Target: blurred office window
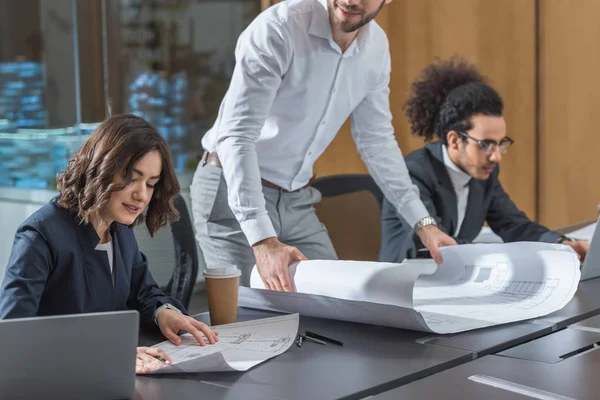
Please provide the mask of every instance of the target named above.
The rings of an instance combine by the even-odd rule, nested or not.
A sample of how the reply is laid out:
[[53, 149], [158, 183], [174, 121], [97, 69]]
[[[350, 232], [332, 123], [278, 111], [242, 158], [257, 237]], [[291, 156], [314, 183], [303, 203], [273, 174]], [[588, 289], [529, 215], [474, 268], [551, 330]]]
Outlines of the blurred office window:
[[0, 0], [0, 187], [55, 189], [55, 175], [64, 168], [67, 161], [99, 123], [109, 115], [130, 112], [144, 117], [155, 125], [171, 146], [177, 170], [185, 186], [201, 155], [201, 139], [216, 117], [219, 105], [227, 89], [234, 65], [234, 49], [238, 36], [261, 10], [261, 0]]
[[[54, 0], [49, 2], [40, 0], [0, 0], [0, 187], [12, 187], [28, 189], [54, 189], [56, 173], [63, 170], [72, 153], [78, 148], [95, 126], [83, 122], [99, 122], [104, 116], [102, 111], [82, 117], [82, 98], [89, 93], [81, 93], [78, 78], [82, 65], [77, 62], [80, 58], [78, 42], [82, 14], [74, 0]], [[83, 12], [90, 14], [89, 9], [93, 2], [78, 2], [84, 5]], [[90, 30], [84, 25], [83, 33]], [[90, 32], [83, 37], [90, 37]]]
[[105, 39], [107, 44], [108, 90], [106, 101], [111, 113], [131, 112], [141, 116], [153, 123], [168, 142], [173, 153], [175, 165], [184, 185], [196, 166], [202, 153], [201, 138], [215, 121], [220, 103], [228, 87], [234, 66], [234, 51], [238, 36], [261, 10], [261, 0], [106, 0]]
[[81, 145], [83, 138], [78, 112], [77, 101], [75, 71], [75, 29], [79, 27], [74, 21], [73, 0], [0, 0], [0, 218], [2, 229], [0, 233], [0, 277], [4, 275], [16, 229], [28, 216], [54, 196], [56, 173], [64, 168], [71, 154]]

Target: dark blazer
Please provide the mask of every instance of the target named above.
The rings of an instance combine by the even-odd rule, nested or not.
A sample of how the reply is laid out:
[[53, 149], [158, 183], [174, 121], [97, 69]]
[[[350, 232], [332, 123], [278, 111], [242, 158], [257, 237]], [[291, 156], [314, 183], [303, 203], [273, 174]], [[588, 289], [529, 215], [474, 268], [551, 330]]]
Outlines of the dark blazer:
[[100, 238], [91, 224], [79, 224], [75, 214], [60, 206], [55, 198], [32, 215], [18, 228], [0, 292], [0, 319], [53, 315], [112, 311], [132, 309], [139, 311], [141, 324], [146, 327], [156, 326], [152, 315], [161, 304], [170, 303], [184, 312], [183, 305], [174, 299], [165, 296], [150, 275], [146, 257], [140, 252], [132, 229], [115, 222], [110, 227], [114, 251], [113, 267], [116, 275], [114, 287], [106, 252], [95, 250]]
[[[469, 183], [469, 193], [465, 216], [456, 240], [460, 244], [470, 243], [479, 233], [486, 221], [492, 230], [506, 242], [525, 241], [556, 242], [562, 236], [530, 220], [524, 213], [519, 210], [503, 189], [498, 177], [499, 171], [497, 167], [487, 180], [472, 179]], [[411, 178], [420, 191], [420, 197], [431, 216], [435, 217], [441, 230], [453, 236], [458, 220], [456, 195], [444, 162], [442, 142], [428, 144], [423, 148], [410, 153], [406, 158], [407, 167]], [[399, 262], [406, 258], [417, 258], [417, 250], [425, 248], [418, 237], [407, 223], [398, 213], [393, 205], [386, 199], [383, 204], [382, 215], [382, 242], [378, 261]]]

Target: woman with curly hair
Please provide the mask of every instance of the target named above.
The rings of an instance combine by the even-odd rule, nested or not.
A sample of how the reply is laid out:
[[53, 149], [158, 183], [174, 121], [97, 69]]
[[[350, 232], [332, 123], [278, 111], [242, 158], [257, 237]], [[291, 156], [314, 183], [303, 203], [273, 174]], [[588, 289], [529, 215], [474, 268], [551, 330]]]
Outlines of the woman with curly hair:
[[[116, 115], [104, 121], [72, 158], [65, 171], [58, 179], [59, 195], [33, 214], [18, 228], [0, 292], [0, 319], [112, 311], [134, 309], [139, 311], [142, 324], [147, 327], [158, 326], [165, 337], [178, 345], [181, 341], [177, 334], [179, 330], [189, 331], [203, 346], [203, 333], [212, 344], [216, 339], [215, 333], [204, 324], [186, 315], [182, 305], [164, 295], [150, 275], [146, 257], [140, 252], [131, 227], [144, 221], [152, 236], [159, 228], [177, 219], [179, 215], [174, 207], [174, 199], [179, 192], [179, 186], [167, 144], [154, 127], [142, 118], [132, 115]], [[138, 348], [136, 370], [142, 372], [161, 366], [158, 356], [168, 360], [165, 353], [158, 349]]]
[[[501, 158], [515, 142], [506, 135], [506, 122], [503, 116], [503, 101], [498, 93], [479, 72], [476, 67], [463, 60], [455, 58], [448, 61], [439, 61], [425, 68], [419, 78], [412, 84], [410, 95], [404, 106], [412, 133], [423, 138], [428, 142], [438, 140], [406, 156], [406, 163], [412, 180], [418, 186], [421, 198], [431, 215], [435, 217], [441, 229], [453, 237], [460, 244], [473, 242], [486, 221], [493, 231], [506, 242], [523, 241], [537, 241], [568, 244], [576, 251], [580, 259], [584, 258], [589, 247], [588, 242], [571, 240], [532, 221], [519, 210], [502, 187], [498, 177]], [[382, 212], [382, 244], [379, 261], [399, 262], [406, 258], [416, 258], [423, 254], [420, 250], [424, 249], [418, 238], [386, 199]]]

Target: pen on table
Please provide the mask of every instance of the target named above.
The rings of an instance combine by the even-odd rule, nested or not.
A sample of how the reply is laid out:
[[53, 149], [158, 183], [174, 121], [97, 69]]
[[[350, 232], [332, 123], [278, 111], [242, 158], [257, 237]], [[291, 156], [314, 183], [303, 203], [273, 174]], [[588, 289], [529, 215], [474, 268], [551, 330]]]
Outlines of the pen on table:
[[304, 334], [299, 334], [299, 336], [305, 340], [310, 341], [324, 345], [326, 345], [326, 343], [324, 341], [308, 336]]
[[298, 347], [302, 347], [303, 336], [301, 335], [300, 334], [298, 339], [297, 342], [296, 341]]
[[343, 342], [336, 339], [331, 338], [312, 332], [307, 330], [306, 332], [305, 330], [305, 336], [310, 337], [316, 339], [320, 339], [320, 340], [343, 346]]

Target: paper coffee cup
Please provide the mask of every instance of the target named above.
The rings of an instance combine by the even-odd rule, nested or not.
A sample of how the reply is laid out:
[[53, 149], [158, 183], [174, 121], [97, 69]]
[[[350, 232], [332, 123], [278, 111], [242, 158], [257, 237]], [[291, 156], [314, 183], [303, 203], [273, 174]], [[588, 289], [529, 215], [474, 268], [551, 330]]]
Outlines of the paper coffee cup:
[[236, 266], [224, 265], [213, 266], [207, 267], [203, 273], [206, 287], [211, 325], [221, 325], [236, 322], [237, 318], [238, 298], [238, 291], [241, 272]]
[[203, 276], [206, 278], [210, 278], [223, 279], [239, 277], [241, 275], [241, 271], [235, 266], [223, 265], [217, 266], [211, 266], [206, 268], [203, 272]]

